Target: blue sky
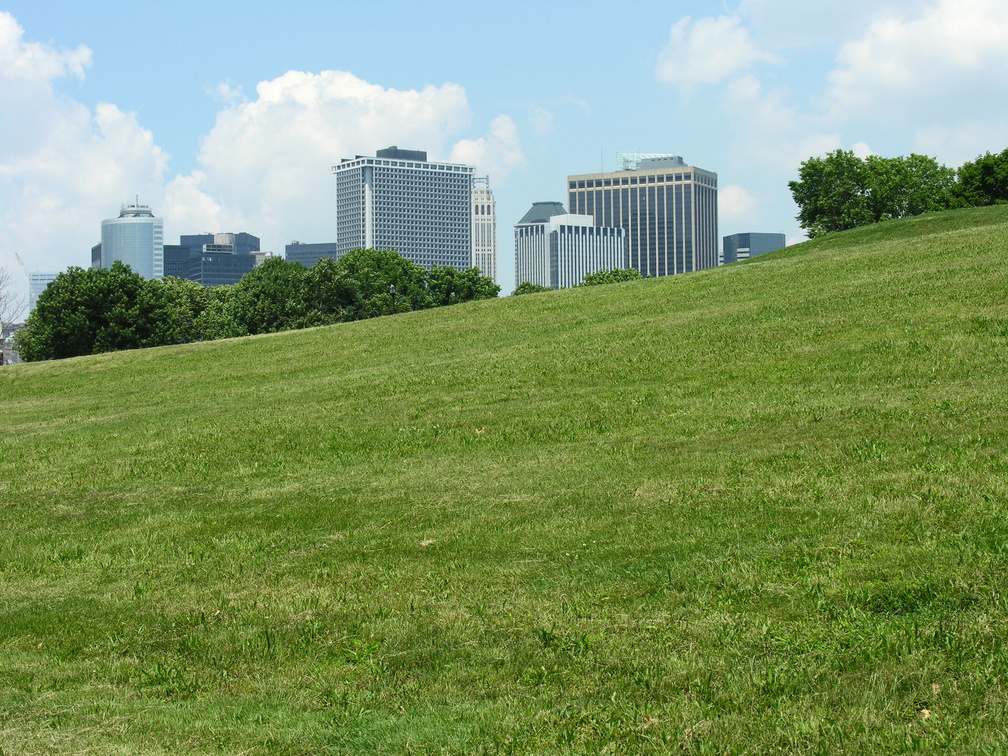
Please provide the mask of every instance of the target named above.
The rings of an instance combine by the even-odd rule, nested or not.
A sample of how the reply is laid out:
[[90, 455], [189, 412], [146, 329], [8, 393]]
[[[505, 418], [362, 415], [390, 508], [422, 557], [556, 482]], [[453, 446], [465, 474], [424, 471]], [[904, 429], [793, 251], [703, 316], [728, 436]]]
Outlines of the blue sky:
[[100, 223], [137, 195], [164, 218], [167, 244], [186, 233], [247, 230], [278, 254], [289, 241], [331, 241], [335, 228], [333, 163], [391, 145], [428, 151], [431, 158], [476, 164], [478, 175], [489, 174], [498, 205], [500, 272], [505, 293], [513, 286], [513, 225], [534, 200], [565, 201], [566, 175], [614, 169], [617, 151], [670, 152], [719, 175], [720, 235], [743, 231], [783, 231], [791, 242], [802, 239], [787, 186], [802, 160], [840, 148], [889, 156], [923, 152], [950, 166], [1008, 147], [1008, 4], [1002, 0], [795, 0], [568, 2], [255, 2], [70, 2], [10, 0], [0, 5], [0, 265], [16, 272], [15, 251], [31, 270], [52, 271], [89, 264], [89, 249], [100, 239]]

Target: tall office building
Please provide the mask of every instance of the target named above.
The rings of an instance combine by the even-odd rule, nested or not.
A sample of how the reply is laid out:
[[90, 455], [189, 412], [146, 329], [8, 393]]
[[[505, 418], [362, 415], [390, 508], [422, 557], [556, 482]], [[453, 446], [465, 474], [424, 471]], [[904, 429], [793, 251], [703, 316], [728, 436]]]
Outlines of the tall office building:
[[723, 250], [722, 265], [743, 260], [783, 248], [786, 244], [785, 234], [781, 233], [763, 233], [751, 232], [749, 233], [741, 233], [725, 236], [723, 240]]
[[325, 258], [336, 259], [336, 242], [314, 243], [304, 243], [297, 241], [293, 241], [285, 247], [285, 259], [290, 262], [299, 262], [309, 268], [313, 267], [318, 260]]
[[472, 265], [471, 216], [473, 166], [428, 161], [426, 151], [402, 150], [394, 146], [377, 152], [375, 157], [361, 156], [344, 159], [332, 169], [336, 177], [337, 211], [337, 258], [354, 249], [363, 248], [389, 249], [428, 269], [435, 265], [466, 269]]
[[489, 177], [474, 177], [472, 193], [472, 229], [471, 233], [473, 246], [471, 265], [479, 269], [482, 275], [490, 278], [498, 284], [497, 263], [496, 208], [493, 192], [489, 189]]
[[[154, 216], [149, 206], [137, 204], [123, 204], [118, 218], [103, 220], [101, 224], [100, 267], [108, 269], [117, 260], [129, 265], [132, 271], [145, 278], [163, 278], [163, 219]], [[93, 248], [93, 262], [95, 252]]]
[[718, 238], [717, 181], [716, 173], [689, 166], [679, 156], [620, 153], [620, 171], [568, 176], [569, 207], [571, 213], [593, 215], [597, 226], [617, 226], [627, 231], [628, 265], [646, 276], [664, 276], [717, 266], [719, 259]]
[[259, 238], [245, 232], [235, 233], [206, 233], [180, 236], [180, 245], [164, 245], [164, 274], [198, 282], [205, 286], [229, 285], [236, 283], [256, 266], [260, 243]]
[[603, 270], [626, 267], [625, 231], [621, 228], [596, 226], [591, 215], [567, 214], [560, 202], [536, 202], [515, 226], [515, 280], [517, 284], [527, 282], [556, 289], [567, 288], [580, 284], [585, 275]]
[[47, 288], [48, 284], [54, 281], [60, 274], [51, 272], [28, 272], [29, 288], [29, 295], [28, 312], [30, 313], [34, 308], [40, 294]]

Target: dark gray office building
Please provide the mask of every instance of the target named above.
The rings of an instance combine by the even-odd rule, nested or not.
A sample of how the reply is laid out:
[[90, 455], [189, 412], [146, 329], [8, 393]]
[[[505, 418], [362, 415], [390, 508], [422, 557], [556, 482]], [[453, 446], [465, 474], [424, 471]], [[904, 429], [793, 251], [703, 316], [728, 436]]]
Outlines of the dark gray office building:
[[309, 268], [315, 265], [318, 260], [324, 258], [337, 259], [336, 242], [316, 243], [302, 243], [298, 241], [294, 241], [285, 246], [285, 259], [290, 262], [298, 262]]
[[747, 233], [739, 233], [723, 237], [723, 265], [743, 260], [783, 248], [786, 244], [785, 235], [781, 233], [764, 233], [751, 232]]
[[717, 174], [687, 165], [681, 157], [673, 155], [645, 155], [625, 153], [620, 155], [621, 171], [568, 176], [568, 205], [572, 214], [592, 215], [596, 226], [625, 229], [629, 265], [645, 276], [662, 276], [714, 267], [719, 263], [718, 237]]
[[205, 286], [229, 285], [236, 283], [256, 266], [255, 253], [259, 251], [260, 239], [248, 233], [230, 233], [181, 235], [179, 245], [164, 245], [164, 274], [198, 282]]

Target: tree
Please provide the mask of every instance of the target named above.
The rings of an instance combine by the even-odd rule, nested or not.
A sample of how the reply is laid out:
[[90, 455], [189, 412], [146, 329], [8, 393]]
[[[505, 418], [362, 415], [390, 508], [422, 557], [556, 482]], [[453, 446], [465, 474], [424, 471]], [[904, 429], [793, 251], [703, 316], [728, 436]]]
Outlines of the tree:
[[519, 295], [552, 291], [554, 290], [550, 287], [532, 283], [527, 281], [521, 283], [513, 290], [512, 295]]
[[15, 337], [15, 346], [24, 361], [58, 359], [89, 354], [159, 345], [163, 343], [162, 324], [165, 318], [163, 293], [159, 282], [145, 280], [118, 260], [108, 269], [83, 269], [75, 266], [62, 273], [40, 294], [26, 325]]
[[797, 218], [811, 239], [825, 233], [845, 230], [869, 223], [946, 209], [954, 205], [954, 172], [926, 156], [913, 154], [909, 157], [886, 158], [871, 156], [862, 161], [851, 151], [837, 150], [823, 158], [811, 158], [801, 163], [799, 179], [788, 184], [799, 210]]
[[167, 276], [153, 285], [160, 286], [164, 315], [162, 320], [158, 323], [159, 333], [159, 342], [163, 344], [174, 344], [198, 341], [204, 338], [198, 326], [199, 320], [210, 304], [212, 290], [194, 281]]
[[306, 281], [308, 300], [308, 312], [306, 325], [323, 325], [354, 320], [358, 318], [361, 306], [362, 297], [356, 282], [337, 267], [335, 261], [330, 258], [321, 258], [308, 271]]
[[428, 292], [431, 305], [435, 307], [455, 304], [474, 300], [495, 298], [499, 295], [500, 287], [490, 278], [482, 275], [479, 269], [474, 267], [461, 271], [449, 266], [434, 266], [426, 276]]
[[634, 269], [622, 268], [615, 268], [613, 269], [603, 270], [585, 275], [580, 286], [587, 286], [608, 284], [634, 280], [638, 280], [642, 278], [640, 272]]
[[261, 264], [245, 275], [232, 287], [226, 312], [230, 314], [234, 327], [229, 335], [249, 335], [274, 332], [304, 327], [308, 310], [307, 268], [300, 263], [284, 261], [281, 257], [268, 258]]
[[1008, 148], [999, 154], [986, 153], [973, 161], [964, 163], [958, 170], [957, 177], [956, 196], [967, 206], [985, 206], [1008, 202]]
[[425, 282], [426, 272], [422, 267], [411, 262], [392, 250], [358, 249], [345, 254], [334, 263], [336, 272], [353, 281], [360, 296], [358, 318], [367, 318], [422, 309], [431, 306]]
[[15, 293], [12, 278], [6, 268], [0, 267], [0, 330], [15, 322], [24, 309], [24, 299]]

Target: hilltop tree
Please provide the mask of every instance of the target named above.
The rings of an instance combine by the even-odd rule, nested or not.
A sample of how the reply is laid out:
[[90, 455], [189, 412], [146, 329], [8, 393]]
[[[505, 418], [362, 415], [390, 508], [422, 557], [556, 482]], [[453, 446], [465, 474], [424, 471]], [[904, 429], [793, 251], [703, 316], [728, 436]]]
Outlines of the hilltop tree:
[[300, 328], [304, 326], [308, 312], [308, 300], [307, 269], [304, 265], [275, 257], [268, 259], [245, 275], [232, 287], [227, 309], [234, 324], [232, 335], [252, 335]]
[[24, 361], [47, 360], [163, 344], [163, 323], [166, 317], [163, 293], [159, 282], [146, 280], [117, 260], [110, 269], [83, 269], [75, 266], [62, 273], [40, 294], [26, 325], [15, 337], [15, 345]]
[[914, 154], [908, 157], [886, 158], [871, 155], [864, 161], [850, 151], [837, 150], [823, 158], [811, 158], [800, 164], [799, 179], [788, 184], [799, 210], [797, 218], [811, 239], [825, 233], [845, 230], [869, 223], [946, 209], [954, 205], [955, 174], [952, 170], [938, 164], [932, 157]]
[[500, 286], [494, 284], [491, 278], [482, 275], [479, 269], [474, 267], [461, 271], [451, 267], [434, 266], [427, 275], [428, 293], [431, 305], [435, 307], [482, 299], [496, 298], [500, 291]]
[[992, 154], [988, 152], [972, 161], [964, 163], [957, 171], [958, 182], [955, 193], [968, 206], [985, 206], [1008, 202], [1008, 148], [999, 154]]
[[422, 267], [411, 262], [392, 250], [359, 249], [348, 252], [335, 262], [335, 272], [353, 281], [360, 296], [358, 315], [361, 319], [422, 309], [431, 306], [425, 282], [426, 271]]
[[511, 295], [520, 295], [553, 291], [551, 287], [532, 283], [528, 281], [524, 281], [515, 287]]
[[587, 286], [608, 284], [634, 280], [638, 280], [642, 278], [640, 272], [634, 269], [622, 268], [615, 268], [613, 269], [603, 270], [585, 275], [580, 286]]

